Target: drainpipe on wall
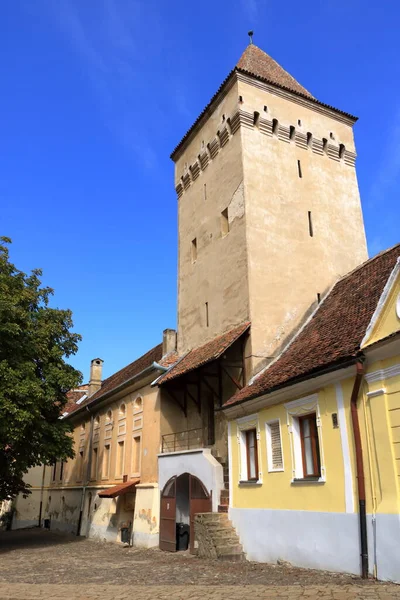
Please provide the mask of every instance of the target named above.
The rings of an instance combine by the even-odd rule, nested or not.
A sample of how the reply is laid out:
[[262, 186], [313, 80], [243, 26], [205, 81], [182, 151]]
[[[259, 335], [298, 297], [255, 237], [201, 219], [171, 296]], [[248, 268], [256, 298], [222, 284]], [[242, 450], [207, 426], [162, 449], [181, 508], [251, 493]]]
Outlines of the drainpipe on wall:
[[366, 431], [367, 452], [368, 456], [370, 479], [371, 485], [372, 507], [372, 526], [373, 536], [374, 558], [373, 576], [377, 579], [377, 558], [376, 535], [376, 522], [377, 500], [375, 479], [373, 471], [373, 464], [371, 444], [371, 438], [369, 425], [368, 418], [366, 400], [367, 402], [365, 391], [363, 394], [363, 400], [364, 416]]
[[357, 372], [351, 396], [351, 411], [355, 449], [357, 480], [358, 491], [359, 509], [360, 542], [361, 548], [361, 562], [362, 578], [367, 579], [369, 571], [368, 566], [367, 522], [366, 517], [366, 503], [365, 484], [362, 447], [357, 404], [358, 396], [364, 374], [364, 369], [362, 361], [357, 361], [356, 366]]
[[44, 490], [45, 476], [46, 465], [43, 465], [43, 469], [41, 486], [40, 501], [39, 513], [38, 524], [39, 529], [41, 526], [42, 517], [43, 501]]
[[[78, 536], [80, 535], [84, 505], [85, 496], [86, 488], [90, 480], [91, 470], [92, 452], [93, 438], [94, 418], [93, 414], [91, 414], [89, 438], [89, 452], [86, 473], [86, 477], [82, 489], [82, 493], [80, 509], [77, 531], [76, 535]], [[90, 409], [87, 405], [86, 408], [90, 414]]]

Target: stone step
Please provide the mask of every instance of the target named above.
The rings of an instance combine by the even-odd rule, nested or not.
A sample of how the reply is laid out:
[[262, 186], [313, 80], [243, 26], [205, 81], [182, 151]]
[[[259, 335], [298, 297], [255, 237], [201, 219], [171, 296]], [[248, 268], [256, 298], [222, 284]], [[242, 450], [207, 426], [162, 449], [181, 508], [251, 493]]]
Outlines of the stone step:
[[225, 521], [229, 522], [228, 516], [224, 514], [222, 514], [215, 512], [210, 512], [208, 513], [198, 513], [196, 516], [200, 517], [201, 521], [207, 523], [220, 523]]
[[240, 543], [239, 543], [220, 542], [215, 544], [216, 549], [218, 557], [219, 556], [229, 554], [238, 554], [243, 553], [243, 549]]
[[218, 513], [228, 513], [229, 504], [219, 504], [218, 507]]
[[227, 544], [230, 545], [234, 545], [238, 543], [238, 539], [236, 533], [232, 531], [227, 530], [223, 532], [210, 532], [210, 535], [215, 546]]
[[229, 554], [225, 554], [218, 557], [218, 560], [222, 561], [237, 562], [245, 561], [246, 559], [245, 555], [242, 551], [242, 553]]

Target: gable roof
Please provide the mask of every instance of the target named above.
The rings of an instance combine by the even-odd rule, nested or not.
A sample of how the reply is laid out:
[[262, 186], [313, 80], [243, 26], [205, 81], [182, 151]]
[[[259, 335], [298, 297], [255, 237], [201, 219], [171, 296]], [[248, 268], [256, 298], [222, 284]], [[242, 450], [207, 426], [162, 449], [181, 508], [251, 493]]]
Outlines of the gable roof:
[[236, 66], [239, 70], [243, 70], [258, 77], [260, 77], [276, 85], [284, 87], [292, 92], [299, 93], [314, 99], [312, 95], [302, 86], [282, 67], [270, 56], [254, 44], [249, 44], [243, 53]]
[[65, 412], [68, 412], [68, 416], [82, 407], [97, 401], [109, 394], [118, 388], [128, 384], [130, 380], [137, 376], [143, 371], [151, 367], [154, 362], [161, 362], [162, 356], [162, 344], [159, 344], [133, 362], [104, 380], [100, 389], [94, 394], [79, 404], [73, 403], [67, 405]]
[[203, 345], [190, 351], [180, 359], [163, 375], [155, 382], [159, 385], [162, 385], [176, 378], [194, 370], [212, 361], [217, 359], [244, 333], [250, 328], [250, 322], [245, 322], [231, 330], [217, 337]]
[[326, 368], [341, 365], [359, 354], [361, 343], [378, 303], [382, 293], [400, 254], [400, 243], [394, 247], [375, 256], [338, 281], [307, 324], [292, 341], [276, 361], [272, 363], [249, 384], [240, 390], [226, 402], [224, 406], [236, 404], [271, 392], [276, 389], [290, 385], [300, 379], [311, 377]]

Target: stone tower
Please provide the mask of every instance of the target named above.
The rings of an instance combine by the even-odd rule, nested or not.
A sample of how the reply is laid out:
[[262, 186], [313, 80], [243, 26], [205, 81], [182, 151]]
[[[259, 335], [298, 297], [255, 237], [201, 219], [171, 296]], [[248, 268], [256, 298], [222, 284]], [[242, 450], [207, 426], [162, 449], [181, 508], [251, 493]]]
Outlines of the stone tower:
[[195, 347], [246, 320], [251, 321], [251, 338], [245, 353], [251, 362], [248, 373], [255, 372], [270, 361], [334, 282], [368, 257], [355, 166], [356, 155], [352, 128], [357, 118], [317, 100], [278, 64], [255, 45], [250, 44], [210, 102], [172, 153], [175, 164], [175, 185], [178, 197], [179, 232], [178, 285], [178, 349], [180, 353]]

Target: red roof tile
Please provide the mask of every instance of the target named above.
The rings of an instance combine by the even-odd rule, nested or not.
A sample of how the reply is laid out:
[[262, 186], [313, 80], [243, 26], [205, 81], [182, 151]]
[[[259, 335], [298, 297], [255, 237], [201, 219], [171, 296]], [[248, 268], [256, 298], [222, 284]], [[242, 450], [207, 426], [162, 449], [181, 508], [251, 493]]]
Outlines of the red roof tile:
[[217, 337], [198, 348], [191, 350], [179, 360], [172, 368], [159, 378], [157, 383], [161, 385], [198, 368], [218, 358], [243, 334], [250, 328], [250, 322], [245, 322], [231, 330]]
[[76, 411], [81, 407], [96, 401], [113, 391], [117, 388], [126, 384], [133, 378], [149, 367], [155, 362], [160, 362], [162, 357], [162, 344], [160, 344], [155, 347], [139, 358], [111, 376], [103, 381], [100, 389], [90, 397], [86, 399], [80, 404], [72, 405], [69, 411], [69, 414]]
[[246, 48], [237, 64], [237, 68], [267, 80], [272, 83], [286, 88], [294, 92], [313, 98], [313, 96], [273, 59], [254, 44], [250, 44]]
[[256, 377], [253, 382], [237, 392], [224, 406], [231, 405], [271, 392], [275, 389], [294, 383], [297, 379], [313, 375], [330, 366], [339, 365], [355, 356], [359, 353], [361, 343], [387, 281], [400, 255], [400, 244], [369, 260], [337, 282], [308, 323], [293, 340], [279, 358]]
[[97, 495], [102, 498], [114, 498], [121, 495], [128, 493], [134, 492], [137, 484], [140, 483], [140, 479], [134, 479], [104, 490]]
[[63, 409], [63, 413], [69, 413], [75, 410], [76, 401], [77, 402], [82, 399], [87, 393], [89, 387], [88, 384], [84, 384], [66, 393], [67, 399], [67, 403]]

